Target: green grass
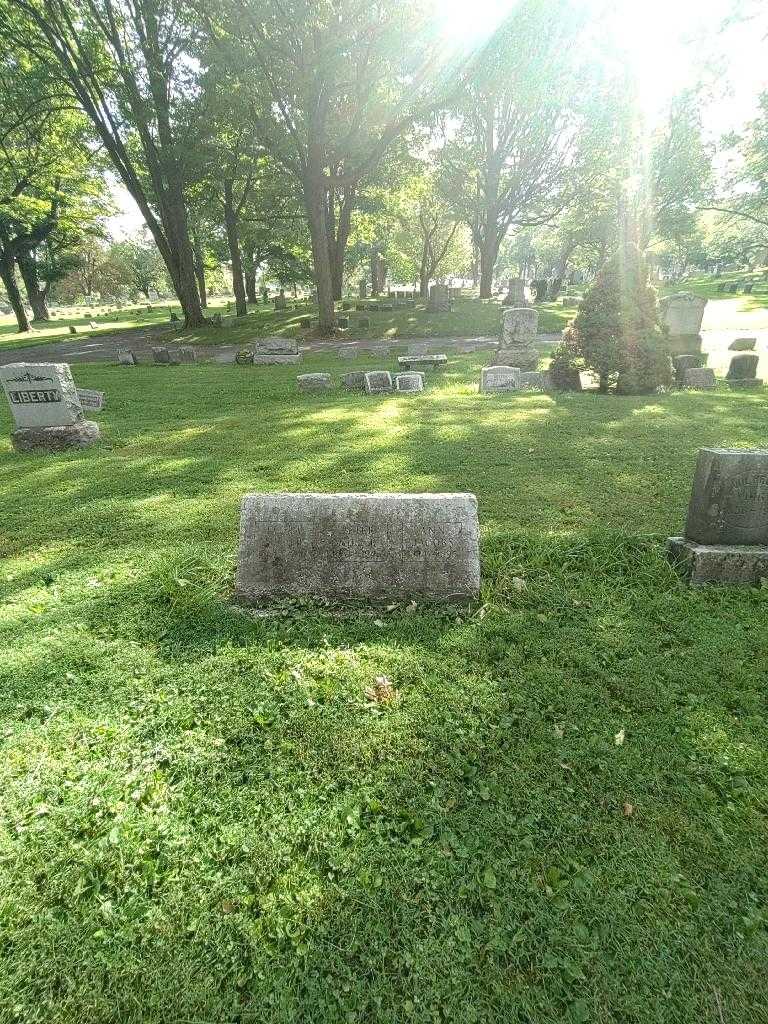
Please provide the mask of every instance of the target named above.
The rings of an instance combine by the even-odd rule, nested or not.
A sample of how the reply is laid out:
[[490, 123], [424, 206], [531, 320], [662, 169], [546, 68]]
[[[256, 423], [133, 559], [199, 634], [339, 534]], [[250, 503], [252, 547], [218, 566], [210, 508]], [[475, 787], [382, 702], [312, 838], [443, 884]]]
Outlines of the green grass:
[[[365, 338], [466, 337], [498, 334], [501, 320], [501, 308], [498, 302], [462, 298], [455, 301], [452, 313], [429, 313], [424, 303], [383, 311], [349, 312], [350, 326], [343, 334], [350, 338]], [[61, 314], [46, 327], [37, 328], [30, 334], [18, 334], [14, 318], [0, 317], [0, 350], [71, 340], [70, 325], [75, 326], [79, 335], [97, 336], [140, 326], [159, 326], [168, 323], [171, 309], [180, 315], [180, 307], [174, 303], [157, 303], [150, 312], [143, 306], [127, 308], [119, 313], [87, 314], [65, 318]], [[251, 306], [248, 318], [240, 321], [231, 314], [227, 316], [227, 299], [211, 300], [209, 314], [220, 312], [225, 315], [224, 328], [208, 327], [178, 335], [181, 340], [199, 345], [246, 344], [253, 339], [269, 335], [311, 337], [313, 332], [300, 329], [300, 318], [317, 314], [316, 309], [303, 302], [290, 302], [291, 308], [282, 312], [263, 305]], [[564, 309], [556, 304], [544, 304], [539, 307], [539, 329], [541, 333], [559, 332], [576, 311], [572, 309]], [[367, 328], [359, 327], [360, 317], [368, 317], [370, 323]], [[91, 320], [97, 325], [93, 330], [88, 326]], [[344, 315], [339, 304], [339, 314]]]
[[[683, 291], [689, 291], [711, 300], [740, 300], [742, 309], [748, 310], [768, 308], [768, 271], [760, 269], [755, 271], [727, 272], [718, 277], [711, 275], [703, 275], [687, 278], [674, 284], [666, 285], [661, 289], [663, 295]], [[719, 284], [737, 282], [741, 286], [748, 281], [755, 285], [751, 294], [743, 295], [741, 288], [737, 295], [717, 291]]]
[[[0, 425], [0, 649], [0, 1021], [140, 1024], [496, 1022], [755, 1022], [767, 1020], [768, 590], [686, 590], [664, 560], [664, 538], [682, 526], [696, 449], [702, 445], [764, 446], [767, 398], [722, 392], [635, 398], [478, 395], [479, 363], [461, 356], [419, 396], [296, 395], [293, 368], [76, 366], [77, 383], [106, 390], [102, 446], [89, 452], [46, 458], [11, 454], [5, 408]], [[284, 616], [253, 620], [231, 605], [239, 499], [248, 490], [365, 490], [473, 490], [482, 520], [483, 599], [470, 609], [393, 608], [338, 616], [333, 608], [286, 607]], [[401, 696], [390, 706], [368, 706], [364, 691], [380, 673], [389, 676]], [[316, 357], [304, 369], [349, 370], [333, 358]]]

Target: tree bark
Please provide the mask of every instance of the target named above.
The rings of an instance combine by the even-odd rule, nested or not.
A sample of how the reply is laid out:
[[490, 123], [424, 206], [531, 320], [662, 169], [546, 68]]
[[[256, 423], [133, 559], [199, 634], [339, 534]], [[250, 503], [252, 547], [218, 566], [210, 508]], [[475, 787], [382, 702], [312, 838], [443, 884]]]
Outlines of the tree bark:
[[246, 252], [244, 260], [244, 282], [247, 302], [254, 304], [258, 302], [258, 296], [256, 290], [256, 265], [254, 252]]
[[373, 297], [377, 297], [380, 291], [379, 284], [379, 260], [380, 258], [377, 250], [373, 249], [371, 253], [370, 260], [371, 295]]
[[36, 261], [34, 253], [30, 251], [17, 254], [17, 261], [28, 299], [33, 315], [33, 322], [47, 322], [51, 320], [48, 309], [46, 292], [40, 286]]
[[194, 266], [201, 306], [203, 309], [207, 309], [207, 296], [206, 281], [204, 257], [200, 245], [194, 244]]
[[19, 333], [29, 332], [31, 328], [17, 283], [15, 273], [15, 263], [14, 258], [3, 251], [0, 255], [0, 277], [6, 290], [9, 302], [16, 317]]
[[326, 197], [322, 174], [320, 171], [304, 180], [303, 199], [308, 221], [313, 259], [313, 274], [317, 297], [319, 313], [319, 329], [322, 334], [332, 335], [336, 328], [336, 323], [330, 258], [326, 217]]
[[490, 299], [492, 294], [493, 276], [500, 243], [496, 243], [492, 240], [486, 240], [480, 250], [480, 286], [479, 297], [482, 299]]
[[233, 184], [231, 179], [224, 179], [224, 213], [226, 233], [230, 255], [236, 311], [236, 317], [245, 317], [248, 313], [242, 261], [239, 240], [238, 217], [233, 197]]

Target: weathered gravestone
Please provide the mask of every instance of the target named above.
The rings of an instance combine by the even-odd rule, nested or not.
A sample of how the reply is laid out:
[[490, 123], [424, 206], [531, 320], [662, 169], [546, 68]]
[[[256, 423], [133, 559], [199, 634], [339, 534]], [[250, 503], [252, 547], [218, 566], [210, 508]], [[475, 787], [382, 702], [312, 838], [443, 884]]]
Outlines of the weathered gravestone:
[[754, 351], [757, 341], [757, 337], [742, 337], [734, 340], [728, 347], [730, 351], [741, 352], [749, 352]]
[[355, 345], [346, 345], [338, 348], [336, 351], [338, 358], [344, 360], [354, 360], [358, 358], [358, 351]]
[[705, 356], [701, 354], [681, 354], [674, 357], [672, 361], [674, 367], [676, 383], [680, 386], [684, 386], [685, 380], [685, 374], [688, 369], [695, 368], [701, 368], [706, 360]]
[[525, 286], [524, 281], [520, 278], [512, 278], [508, 280], [507, 293], [502, 301], [502, 305], [519, 308], [526, 305]]
[[296, 377], [300, 391], [316, 391], [327, 390], [331, 388], [331, 374], [322, 372], [302, 374]]
[[440, 601], [477, 597], [480, 581], [477, 502], [473, 494], [423, 494], [363, 493], [353, 494], [247, 494], [242, 501], [238, 563], [235, 587], [238, 598], [251, 604], [270, 598], [306, 596], [328, 599], [386, 600], [417, 597]]
[[538, 364], [539, 354], [535, 347], [538, 324], [538, 311], [531, 307], [506, 308], [502, 314], [502, 325], [500, 345], [498, 355], [499, 363], [514, 366], [524, 370], [535, 370]]
[[480, 392], [504, 392], [520, 390], [521, 370], [517, 367], [502, 365], [495, 365], [482, 368], [481, 373]]
[[342, 386], [347, 390], [354, 391], [365, 391], [365, 377], [366, 375], [364, 371], [354, 371], [343, 374], [341, 377]]
[[736, 353], [732, 358], [726, 377], [727, 385], [734, 390], [744, 390], [762, 388], [764, 382], [756, 376], [759, 357], [758, 353], [748, 352]]
[[252, 362], [257, 365], [294, 364], [302, 360], [298, 348], [298, 342], [294, 339], [278, 337], [268, 337], [255, 341]]
[[275, 297], [274, 302], [274, 306], [275, 310], [283, 310], [287, 309], [287, 301], [283, 290], [280, 290], [279, 294]]
[[680, 292], [661, 299], [659, 305], [662, 320], [672, 336], [697, 336], [700, 332], [703, 316], [707, 302], [705, 298], [686, 292]]
[[364, 385], [366, 393], [371, 394], [377, 394], [393, 392], [393, 382], [391, 374], [387, 371], [382, 371], [377, 370], [366, 372], [364, 376]]
[[714, 373], [713, 369], [704, 367], [692, 367], [684, 370], [683, 385], [685, 388], [697, 390], [710, 390], [714, 389], [716, 385]]
[[520, 373], [520, 388], [523, 390], [528, 390], [547, 391], [551, 390], [551, 384], [549, 374], [545, 371], [525, 371]]
[[105, 393], [97, 390], [76, 388], [76, 392], [82, 408], [89, 411], [99, 411], [103, 409], [105, 402]]
[[424, 391], [424, 383], [423, 374], [416, 372], [397, 373], [394, 378], [394, 387], [396, 392], [403, 393], [412, 393]]
[[448, 288], [441, 284], [435, 284], [430, 289], [429, 293], [428, 310], [431, 312], [451, 312], [451, 303]]
[[196, 356], [195, 349], [190, 346], [181, 346], [178, 350], [179, 363], [190, 364], [196, 362]]
[[118, 348], [117, 352], [118, 362], [121, 365], [129, 366], [138, 364], [135, 355], [132, 350]]
[[669, 538], [668, 554], [691, 585], [714, 583], [727, 584], [756, 584], [768, 575], [768, 450], [703, 448], [699, 451], [684, 536]]
[[419, 368], [430, 369], [428, 368], [436, 369], [444, 367], [447, 363], [447, 355], [443, 353], [426, 353], [421, 355], [407, 355], [398, 357], [398, 364], [407, 369]]
[[15, 427], [11, 434], [12, 445], [18, 451], [57, 451], [69, 448], [86, 448], [99, 440], [99, 427], [95, 422], [84, 419], [83, 411], [69, 365], [61, 363], [11, 363], [0, 368], [0, 380], [12, 411]]
[[172, 360], [168, 348], [163, 346], [152, 347], [153, 360], [156, 365], [170, 365]]
[[362, 300], [367, 298], [367, 281], [362, 279], [359, 284], [359, 296]]

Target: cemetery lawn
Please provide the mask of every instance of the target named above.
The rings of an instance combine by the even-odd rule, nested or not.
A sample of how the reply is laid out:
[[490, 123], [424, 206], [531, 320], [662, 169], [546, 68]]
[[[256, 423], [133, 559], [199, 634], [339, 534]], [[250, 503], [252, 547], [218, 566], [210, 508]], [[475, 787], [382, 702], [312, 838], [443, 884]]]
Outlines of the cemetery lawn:
[[[768, 589], [687, 590], [664, 560], [664, 539], [682, 526], [698, 446], [765, 446], [768, 399], [723, 391], [634, 398], [478, 395], [479, 359], [462, 355], [430, 379], [424, 396], [296, 395], [292, 367], [79, 365], [76, 383], [107, 391], [100, 448], [54, 458], [11, 454], [7, 408], [0, 417], [0, 1021], [189, 1024], [606, 1022], [750, 1024], [768, 1019], [768, 669]], [[394, 607], [346, 610], [287, 603], [276, 617], [251, 617], [231, 604], [240, 497], [249, 490], [465, 490], [477, 493], [482, 529], [483, 599], [469, 608]], [[381, 674], [391, 679], [397, 699], [380, 704], [365, 695]], [[320, 356], [304, 359], [303, 371], [370, 367]]]
[[[47, 325], [36, 326], [31, 333], [19, 334], [13, 317], [0, 317], [0, 350], [73, 340], [69, 327], [74, 325], [78, 338], [112, 336], [141, 327], [168, 327], [167, 337], [161, 341], [200, 345], [247, 344], [259, 337], [274, 335], [311, 339], [314, 332], [300, 328], [301, 317], [317, 316], [317, 310], [305, 302], [289, 301], [290, 309], [280, 312], [263, 305], [250, 305], [248, 318], [239, 319], [228, 313], [226, 299], [212, 299], [207, 313], [211, 316], [218, 312], [224, 316], [224, 327], [218, 328], [209, 325], [202, 329], [179, 332], [169, 326], [170, 312], [181, 313], [178, 303], [155, 303], [149, 312], [144, 306], [127, 307], [118, 313], [99, 312], [96, 306], [89, 313], [85, 308], [61, 313]], [[350, 315], [350, 327], [342, 333], [342, 337], [363, 339], [496, 336], [499, 332], [502, 308], [497, 300], [483, 301], [468, 297], [456, 300], [451, 313], [428, 313], [424, 303], [418, 302], [414, 307], [344, 313], [338, 304], [339, 316]], [[539, 333], [558, 333], [575, 313], [575, 308], [564, 308], [555, 302], [539, 305]], [[124, 335], [126, 344], [136, 337], [135, 332]], [[360, 327], [359, 320], [368, 317], [369, 327]]]

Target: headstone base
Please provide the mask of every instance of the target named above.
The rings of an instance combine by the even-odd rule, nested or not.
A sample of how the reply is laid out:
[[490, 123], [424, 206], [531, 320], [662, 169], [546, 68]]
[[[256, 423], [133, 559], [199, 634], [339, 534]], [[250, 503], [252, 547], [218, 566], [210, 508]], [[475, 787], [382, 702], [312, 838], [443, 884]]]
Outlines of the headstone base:
[[726, 380], [728, 387], [733, 390], [751, 390], [763, 388], [764, 381], [758, 378], [732, 378]]
[[768, 547], [743, 545], [707, 545], [688, 540], [684, 537], [668, 538], [667, 547], [668, 557], [685, 581], [692, 586], [712, 584], [731, 585], [757, 585], [762, 578], [768, 578]]
[[30, 428], [19, 428], [11, 433], [11, 443], [16, 452], [57, 452], [72, 448], [81, 449], [94, 445], [100, 438], [100, 430], [97, 422], [86, 420], [71, 425]]
[[260, 355], [254, 354], [252, 361], [254, 365], [292, 364], [295, 364], [301, 361], [301, 354], [295, 355], [288, 355], [270, 354]]
[[537, 369], [539, 358], [539, 352], [534, 348], [523, 346], [517, 346], [515, 347], [500, 347], [496, 352], [495, 356], [497, 363], [516, 367], [524, 371], [532, 371]]

